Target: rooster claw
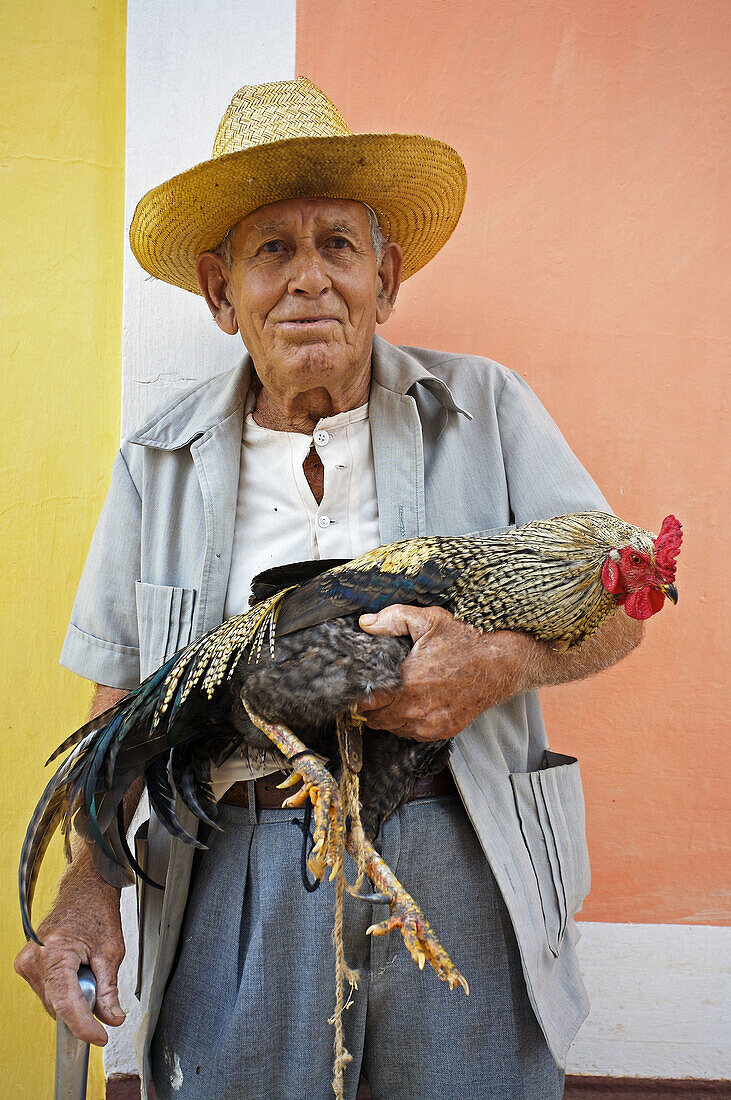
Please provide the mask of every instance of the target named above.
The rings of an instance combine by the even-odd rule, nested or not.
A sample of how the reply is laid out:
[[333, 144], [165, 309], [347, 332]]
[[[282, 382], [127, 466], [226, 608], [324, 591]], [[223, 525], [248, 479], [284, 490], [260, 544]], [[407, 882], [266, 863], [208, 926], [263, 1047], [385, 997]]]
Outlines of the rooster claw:
[[351, 895], [357, 899], [376, 904], [387, 904], [391, 905], [395, 900], [392, 894], [382, 893], [378, 893], [364, 894], [359, 893]]
[[308, 860], [310, 871], [320, 880], [329, 866], [331, 870], [330, 880], [335, 877], [342, 861], [344, 833], [344, 818], [336, 782], [333, 777], [305, 745], [284, 725], [269, 721], [256, 714], [250, 707], [246, 699], [242, 695], [242, 701], [252, 723], [264, 733], [291, 763], [293, 776], [278, 786], [285, 788], [301, 780], [301, 787], [282, 803], [285, 808], [297, 808], [305, 804], [309, 798], [312, 803], [314, 815], [313, 849]]
[[465, 978], [454, 965], [416, 904], [403, 889], [401, 895], [393, 902], [391, 915], [379, 924], [371, 925], [365, 933], [380, 936], [396, 930], [400, 931], [406, 946], [420, 970], [424, 969], [425, 962], [428, 961], [439, 977], [449, 985], [450, 989], [458, 985], [469, 995], [469, 987]]
[[302, 780], [301, 775], [295, 770], [294, 770], [286, 777], [284, 781], [276, 785], [276, 790], [283, 790], [295, 785]]
[[[467, 981], [454, 965], [416, 903], [400, 883], [391, 869], [375, 849], [370, 841], [366, 840], [363, 846], [364, 869], [377, 891], [372, 895], [354, 895], [375, 903], [386, 902], [390, 907], [391, 913], [385, 920], [368, 928], [366, 934], [381, 936], [393, 931], [399, 931], [413, 959], [422, 970], [427, 960], [440, 979], [444, 981], [452, 988], [459, 984], [467, 995], [469, 988]], [[346, 835], [346, 846], [355, 859], [360, 855], [351, 835]]]

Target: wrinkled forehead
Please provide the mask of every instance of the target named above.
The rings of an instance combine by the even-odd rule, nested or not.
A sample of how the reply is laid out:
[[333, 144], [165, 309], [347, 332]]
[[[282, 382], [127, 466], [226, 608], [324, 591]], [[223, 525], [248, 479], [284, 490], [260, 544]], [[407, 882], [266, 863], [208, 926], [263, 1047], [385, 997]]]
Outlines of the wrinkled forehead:
[[236, 223], [233, 234], [237, 240], [253, 237], [263, 237], [275, 232], [288, 231], [302, 233], [324, 228], [366, 238], [370, 237], [370, 225], [367, 205], [355, 200], [336, 199], [312, 197], [283, 200], [260, 207]]

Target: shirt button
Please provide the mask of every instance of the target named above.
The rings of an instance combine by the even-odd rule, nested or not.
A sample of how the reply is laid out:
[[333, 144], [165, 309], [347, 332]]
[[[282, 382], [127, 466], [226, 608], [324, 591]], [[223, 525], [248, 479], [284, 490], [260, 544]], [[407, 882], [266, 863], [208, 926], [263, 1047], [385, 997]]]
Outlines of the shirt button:
[[317, 520], [319, 528], [327, 528], [332, 522], [329, 516], [325, 515], [321, 515]]
[[330, 439], [330, 435], [325, 429], [320, 429], [314, 432], [314, 440], [317, 445], [322, 446], [327, 445]]

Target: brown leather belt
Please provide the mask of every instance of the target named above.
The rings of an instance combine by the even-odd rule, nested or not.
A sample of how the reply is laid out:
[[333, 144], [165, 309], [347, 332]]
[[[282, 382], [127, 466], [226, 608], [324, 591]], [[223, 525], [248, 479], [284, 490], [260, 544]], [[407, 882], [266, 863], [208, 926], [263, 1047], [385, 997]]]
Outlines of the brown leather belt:
[[[430, 797], [441, 797], [457, 795], [457, 789], [450, 771], [446, 768], [437, 774], [420, 777], [416, 782], [407, 802]], [[281, 808], [285, 800], [292, 795], [297, 788], [277, 789], [277, 784], [282, 782], [287, 774], [281, 771], [266, 776], [255, 781], [256, 804], [260, 808]], [[238, 781], [222, 795], [219, 801], [224, 804], [242, 807], [248, 807], [247, 783]]]

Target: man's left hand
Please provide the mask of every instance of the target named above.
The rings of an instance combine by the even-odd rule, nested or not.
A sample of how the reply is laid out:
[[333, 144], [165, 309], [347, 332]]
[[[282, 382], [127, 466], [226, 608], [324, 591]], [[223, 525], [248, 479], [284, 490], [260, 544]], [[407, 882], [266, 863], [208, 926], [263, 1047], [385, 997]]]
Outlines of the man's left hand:
[[403, 685], [394, 693], [377, 693], [359, 706], [371, 728], [388, 730], [397, 735], [425, 741], [453, 738], [482, 712], [524, 690], [525, 670], [536, 643], [525, 634], [507, 631], [485, 633], [468, 626], [442, 608], [392, 605], [375, 615], [362, 615], [360, 627], [371, 635], [410, 636], [415, 644], [401, 667]]

